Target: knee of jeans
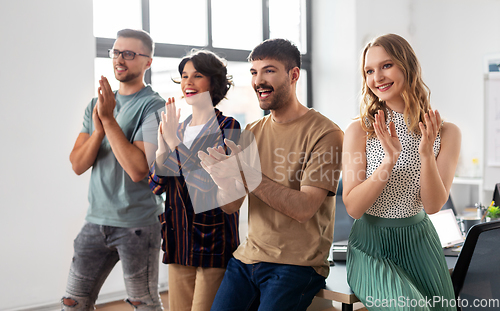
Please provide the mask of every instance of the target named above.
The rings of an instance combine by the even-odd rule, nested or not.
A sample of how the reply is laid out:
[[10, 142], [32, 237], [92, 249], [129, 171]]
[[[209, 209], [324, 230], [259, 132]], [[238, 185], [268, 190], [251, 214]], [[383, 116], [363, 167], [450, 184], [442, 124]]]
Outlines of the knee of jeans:
[[89, 300], [85, 298], [79, 298], [63, 297], [61, 300], [61, 310], [65, 311], [68, 310], [93, 310], [94, 308], [89, 306], [88, 304]]
[[128, 296], [133, 300], [136, 298], [143, 299], [142, 297], [155, 297], [158, 293], [158, 269], [150, 269], [153, 267], [146, 267], [138, 271], [133, 274], [124, 274], [124, 280]]
[[135, 308], [140, 305], [144, 303], [143, 302], [139, 300], [140, 301], [134, 301], [136, 300], [132, 301], [131, 299], [128, 299], [124, 300]]
[[67, 297], [63, 297], [61, 300], [63, 306], [68, 307], [76, 307], [78, 304], [79, 303], [71, 298]]
[[161, 300], [155, 301], [151, 299], [146, 298], [141, 300], [142, 299], [135, 299], [129, 298], [125, 300], [128, 304], [129, 304], [136, 310], [145, 310], [143, 311], [150, 310], [159, 311], [163, 310], [163, 306], [162, 305]]
[[139, 310], [163, 310], [158, 290], [157, 282], [150, 282], [148, 279], [147, 274], [143, 274], [133, 277], [125, 277], [125, 282], [127, 291], [129, 298], [125, 301], [136, 309]]

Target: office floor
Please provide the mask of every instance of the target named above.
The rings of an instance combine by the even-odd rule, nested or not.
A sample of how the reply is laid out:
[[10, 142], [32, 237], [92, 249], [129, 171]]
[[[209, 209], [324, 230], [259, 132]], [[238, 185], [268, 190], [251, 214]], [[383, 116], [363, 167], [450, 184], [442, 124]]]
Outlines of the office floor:
[[[104, 304], [98, 305], [96, 305], [96, 310], [103, 311], [133, 311], [134, 309], [127, 303], [123, 301], [115, 301], [117, 302], [112, 302]], [[164, 308], [165, 311], [169, 311], [168, 304], [168, 292], [163, 292], [160, 294]]]
[[[118, 302], [113, 302], [96, 306], [96, 309], [100, 311], [126, 311], [128, 310], [133, 311], [132, 307], [125, 302], [121, 301], [116, 301]], [[169, 311], [168, 304], [168, 292], [161, 293], [161, 297], [165, 311]], [[335, 303], [334, 301], [332, 309], [331, 307], [322, 311], [338, 311], [342, 310], [341, 303]], [[353, 309], [357, 311], [368, 311], [361, 303], [355, 303]]]

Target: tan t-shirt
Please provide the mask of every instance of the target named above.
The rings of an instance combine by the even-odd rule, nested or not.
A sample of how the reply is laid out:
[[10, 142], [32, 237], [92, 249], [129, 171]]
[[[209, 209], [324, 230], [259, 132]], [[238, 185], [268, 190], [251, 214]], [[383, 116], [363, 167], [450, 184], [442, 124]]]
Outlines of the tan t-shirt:
[[328, 256], [333, 237], [335, 203], [333, 195], [336, 191], [341, 168], [343, 133], [337, 125], [314, 109], [310, 109], [305, 115], [291, 122], [282, 124], [274, 122], [269, 115], [247, 126], [246, 130], [254, 134], [258, 150], [263, 175], [291, 189], [298, 190], [305, 185], [325, 189], [330, 192], [315, 215], [305, 223], [301, 223], [275, 210], [251, 193], [249, 195], [249, 226], [248, 237], [234, 253], [234, 257], [247, 264], [266, 262], [306, 266], [311, 266], [320, 274], [327, 277], [329, 270]]

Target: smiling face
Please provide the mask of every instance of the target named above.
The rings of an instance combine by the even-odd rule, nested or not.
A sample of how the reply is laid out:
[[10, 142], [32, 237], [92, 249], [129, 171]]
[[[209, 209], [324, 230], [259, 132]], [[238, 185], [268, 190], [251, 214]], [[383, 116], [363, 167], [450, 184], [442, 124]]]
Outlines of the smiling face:
[[194, 101], [189, 100], [190, 98], [203, 93], [207, 92], [209, 95], [211, 85], [210, 82], [210, 78], [198, 72], [195, 68], [192, 61], [188, 61], [185, 65], [182, 72], [181, 81], [181, 88], [184, 95], [188, 104], [192, 103]]
[[404, 101], [401, 95], [404, 89], [405, 83], [405, 79], [404, 74], [401, 69], [397, 66], [382, 46], [372, 46], [367, 50], [364, 62], [364, 71], [366, 82], [371, 91], [381, 100], [386, 102], [386, 104], [396, 111], [401, 111], [404, 107]]
[[[151, 65], [152, 58], [138, 55], [137, 54], [133, 60], [125, 60], [122, 53], [117, 59], [113, 59], [113, 64], [115, 77], [118, 81], [126, 83], [129, 82], [135, 83], [142, 82], [144, 73]], [[113, 49], [120, 51], [120, 52], [128, 50], [136, 53], [148, 55], [148, 53], [142, 42], [138, 39], [134, 38], [118, 37], [114, 44]]]
[[257, 95], [261, 109], [266, 110], [277, 110], [282, 107], [284, 107], [294, 94], [294, 84], [291, 80], [291, 78], [283, 63], [279, 61], [271, 59], [265, 59], [261, 60], [256, 60], [252, 61], [252, 66], [250, 70], [252, 77], [252, 85]]

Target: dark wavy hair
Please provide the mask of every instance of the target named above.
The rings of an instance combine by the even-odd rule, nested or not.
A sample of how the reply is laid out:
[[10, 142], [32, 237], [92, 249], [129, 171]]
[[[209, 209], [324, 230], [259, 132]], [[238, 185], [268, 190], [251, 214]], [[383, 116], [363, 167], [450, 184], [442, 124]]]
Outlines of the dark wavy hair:
[[[226, 98], [226, 95], [232, 84], [232, 77], [227, 75], [226, 60], [207, 50], [193, 49], [182, 59], [178, 67], [178, 71], [181, 76], [185, 66], [188, 61], [192, 62], [195, 69], [200, 73], [210, 78], [210, 92], [212, 103], [214, 107], [218, 105], [222, 99]], [[171, 79], [176, 83], [180, 84], [180, 80]]]
[[282, 62], [285, 66], [286, 70], [289, 71], [295, 67], [301, 68], [301, 56], [300, 52], [295, 44], [290, 41], [285, 39], [276, 38], [274, 39], [269, 39], [264, 41], [255, 47], [249, 55], [248, 57], [248, 61], [260, 60], [269, 59], [273, 59]]

